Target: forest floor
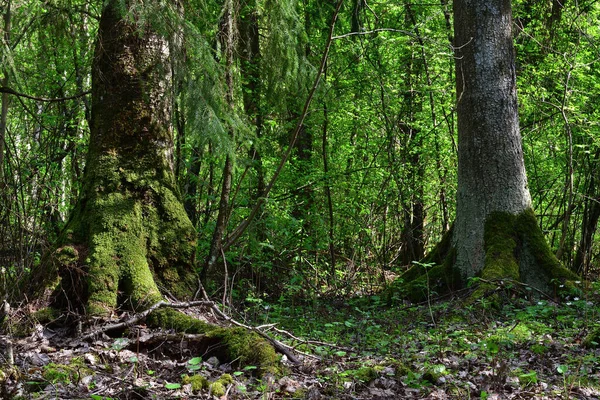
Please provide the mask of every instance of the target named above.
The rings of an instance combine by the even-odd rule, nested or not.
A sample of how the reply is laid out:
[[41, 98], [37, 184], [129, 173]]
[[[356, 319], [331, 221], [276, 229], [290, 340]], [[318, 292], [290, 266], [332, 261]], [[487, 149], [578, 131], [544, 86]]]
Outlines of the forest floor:
[[[299, 342], [282, 333], [270, 332], [280, 340], [303, 351], [301, 365], [293, 365], [283, 358], [284, 372], [279, 376], [256, 377], [257, 366], [228, 363], [200, 352], [191, 337], [174, 339], [139, 324], [116, 337], [105, 336], [90, 342], [68, 336], [66, 328], [37, 325], [28, 336], [14, 339], [14, 367], [8, 368], [4, 359], [0, 364], [0, 399], [276, 399], [282, 398], [333, 399], [600, 399], [600, 351], [583, 348], [580, 343], [588, 331], [600, 325], [600, 311], [597, 294], [583, 298], [575, 297], [558, 303], [548, 300], [513, 300], [500, 310], [493, 310], [486, 303], [466, 305], [459, 300], [433, 302], [422, 305], [397, 305], [390, 307], [377, 295], [351, 299], [317, 299], [299, 304], [284, 302], [271, 304], [259, 299], [251, 299], [235, 317], [259, 325], [275, 324], [279, 328], [311, 342]], [[0, 341], [0, 349], [5, 355], [6, 339]]]

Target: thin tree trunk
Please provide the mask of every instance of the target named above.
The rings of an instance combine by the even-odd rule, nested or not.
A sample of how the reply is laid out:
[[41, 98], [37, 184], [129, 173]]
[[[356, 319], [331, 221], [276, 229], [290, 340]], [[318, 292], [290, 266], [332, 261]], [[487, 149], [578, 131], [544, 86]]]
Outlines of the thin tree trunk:
[[[227, 154], [223, 170], [222, 185], [218, 213], [215, 228], [213, 232], [210, 249], [202, 273], [202, 280], [205, 280], [207, 276], [212, 270], [222, 253], [222, 244], [229, 216], [230, 200], [234, 167], [232, 155]], [[233, 0], [226, 0], [222, 23], [222, 42], [224, 47], [225, 59], [225, 71], [226, 101], [232, 113], [234, 110], [234, 81], [233, 74], [235, 41], [234, 26], [235, 12]], [[233, 130], [230, 137], [234, 138]]]
[[[261, 140], [263, 132], [263, 112], [261, 108], [261, 98], [262, 92], [260, 62], [261, 58], [258, 13], [256, 0], [246, 0], [241, 7], [240, 18], [238, 18], [240, 37], [239, 43], [241, 60], [240, 64], [244, 110], [247, 116], [254, 125], [256, 140], [252, 143], [249, 153], [256, 176], [256, 186], [250, 191], [251, 204], [255, 204], [265, 191], [265, 175], [261, 153], [257, 145]], [[254, 234], [259, 242], [263, 242], [267, 238], [263, 227], [257, 222], [254, 227]]]
[[596, 166], [597, 161], [600, 156], [600, 150], [595, 153], [593, 158], [590, 162], [592, 170], [585, 196], [584, 205], [585, 203], [581, 226], [581, 239], [573, 263], [573, 268], [576, 273], [586, 275], [589, 269], [592, 256], [593, 240], [598, 224], [600, 217], [600, 194], [597, 186], [598, 170]]
[[[335, 279], [336, 263], [334, 241], [334, 226], [335, 226], [333, 205], [329, 174], [329, 165], [327, 148], [328, 124], [329, 124], [327, 103], [324, 99], [323, 106], [323, 117], [322, 140], [322, 148], [323, 168], [325, 176], [325, 192], [327, 200], [329, 222], [328, 239], [330, 262], [330, 275], [332, 279]], [[327, 66], [324, 72], [324, 82], [327, 82]]]
[[[1, 104], [0, 119], [0, 192], [4, 193], [5, 189], [4, 169], [5, 147], [5, 137], [7, 120], [9, 103], [9, 94], [3, 91], [1, 98], [2, 106]], [[3, 45], [6, 49], [10, 48], [11, 15], [11, 0], [7, 0], [7, 4], [5, 12], [3, 16], [4, 22], [4, 30]], [[7, 87], [9, 86], [9, 79], [8, 62], [5, 62], [2, 72], [4, 76], [2, 82], [2, 86]]]

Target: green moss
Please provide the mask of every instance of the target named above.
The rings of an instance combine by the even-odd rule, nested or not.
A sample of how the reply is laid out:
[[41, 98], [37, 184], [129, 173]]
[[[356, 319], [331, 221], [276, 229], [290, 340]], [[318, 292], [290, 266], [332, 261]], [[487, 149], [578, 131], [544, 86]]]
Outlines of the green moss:
[[485, 225], [484, 234], [485, 264], [480, 276], [484, 279], [489, 280], [503, 279], [506, 278], [515, 280], [519, 280], [519, 266], [515, 257], [515, 253], [517, 245], [517, 241], [515, 229], [516, 216], [506, 213], [493, 213], [488, 216]]
[[271, 345], [263, 338], [255, 333], [242, 328], [218, 328], [208, 334], [213, 338], [218, 338], [225, 346], [227, 358], [231, 360], [238, 359], [240, 364], [251, 365], [257, 366], [260, 373], [270, 373], [277, 374], [279, 371], [278, 366], [279, 362], [279, 358]]
[[227, 374], [222, 374], [220, 378], [219, 379], [225, 383], [229, 384], [233, 384], [234, 380], [232, 376], [233, 375]]
[[[548, 294], [553, 294], [559, 284], [565, 284], [570, 287], [572, 281], [578, 279], [576, 274], [561, 265], [554, 255], [537, 223], [533, 210], [529, 209], [518, 215], [497, 212], [489, 215], [486, 221], [484, 236], [485, 264], [480, 276], [487, 281], [506, 280], [512, 280], [522, 282]], [[499, 307], [503, 301], [495, 284], [482, 283], [471, 296], [471, 302], [486, 297], [491, 304]]]
[[185, 384], [191, 384], [192, 391], [195, 392], [201, 391], [201, 390], [209, 388], [209, 381], [203, 376], [199, 374], [197, 374], [192, 376], [184, 375], [182, 378], [182, 383]]
[[375, 368], [370, 366], [366, 366], [360, 368], [355, 372], [354, 377], [358, 380], [364, 383], [368, 383], [376, 379], [379, 375]]
[[162, 308], [164, 309], [159, 309], [151, 313], [147, 318], [147, 322], [150, 326], [163, 328], [166, 329], [173, 329], [179, 332], [193, 333], [200, 334], [207, 333], [219, 328], [216, 327], [172, 309], [168, 308]]
[[[574, 272], [561, 265], [560, 261], [556, 258], [537, 223], [533, 209], [528, 209], [519, 215], [516, 222], [516, 229], [523, 242], [523, 246], [533, 257], [538, 268], [530, 270], [526, 277], [522, 277], [525, 282], [537, 287], [540, 286], [546, 287], [551, 282], [555, 289], [558, 284], [569, 283], [580, 279]], [[540, 282], [540, 274], [548, 283]]]
[[59, 311], [54, 308], [50, 307], [44, 307], [37, 311], [32, 314], [33, 319], [42, 324], [46, 324], [54, 321], [61, 317]]
[[58, 383], [69, 384], [73, 382], [77, 382], [82, 376], [93, 374], [93, 371], [85, 367], [82, 359], [75, 358], [71, 360], [71, 365], [67, 365], [54, 363], [50, 363], [43, 368], [42, 375], [44, 379], [52, 383]]
[[225, 395], [226, 391], [225, 386], [221, 381], [217, 380], [209, 385], [209, 391], [213, 396], [220, 397]]
[[59, 248], [55, 252], [55, 260], [62, 265], [66, 266], [69, 265], [76, 264], [79, 258], [79, 254], [77, 250], [72, 246], [64, 246]]

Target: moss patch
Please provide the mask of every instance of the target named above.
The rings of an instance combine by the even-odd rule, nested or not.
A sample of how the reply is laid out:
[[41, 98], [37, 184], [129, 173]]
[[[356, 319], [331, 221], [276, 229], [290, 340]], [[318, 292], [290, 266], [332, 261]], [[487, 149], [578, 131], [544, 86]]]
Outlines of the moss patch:
[[203, 376], [199, 374], [197, 374], [190, 377], [189, 375], [184, 375], [182, 378], [182, 383], [185, 384], [191, 384], [192, 392], [196, 392], [200, 391], [209, 387], [209, 381]]
[[[576, 274], [562, 266], [551, 250], [542, 232], [537, 223], [533, 210], [529, 209], [518, 215], [506, 213], [492, 213], [486, 221], [484, 234], [485, 250], [485, 264], [480, 277], [489, 281], [505, 279], [522, 282], [548, 294], [553, 294], [559, 284], [564, 284], [579, 278]], [[493, 285], [485, 284], [479, 287], [472, 297], [478, 298], [496, 289]]]

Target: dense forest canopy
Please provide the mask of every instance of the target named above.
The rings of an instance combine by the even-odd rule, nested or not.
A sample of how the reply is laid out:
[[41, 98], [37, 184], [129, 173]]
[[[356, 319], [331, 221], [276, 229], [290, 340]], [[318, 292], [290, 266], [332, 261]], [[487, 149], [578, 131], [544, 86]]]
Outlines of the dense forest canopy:
[[[582, 393], [599, 382], [598, 352], [582, 353], [600, 342], [597, 317], [600, 199], [600, 117], [595, 106], [600, 97], [600, 3], [596, 1], [486, 0], [393, 1], [343, 0], [0, 0], [0, 295], [4, 301], [0, 316], [0, 397], [24, 393], [13, 365], [29, 373], [28, 394], [51, 388], [56, 392], [93, 369], [98, 358], [127, 355], [137, 378], [123, 381], [122, 397], [162, 392], [187, 387], [186, 395], [208, 390], [208, 395], [258, 397], [270, 391], [293, 395], [302, 385], [307, 398], [332, 397], [360, 387], [364, 398], [421, 398], [436, 391], [423, 388], [442, 384], [444, 395], [488, 397], [488, 390], [511, 392], [517, 384], [544, 393], [549, 384], [567, 398], [574, 387]], [[66, 356], [47, 343], [63, 348], [70, 333], [70, 346], [88, 352], [87, 340], [98, 338], [92, 353], [57, 364]], [[78, 388], [86, 394], [98, 384], [105, 387], [90, 396], [118, 395], [109, 382], [116, 371]], [[158, 379], [149, 365], [161, 370], [160, 388], [141, 385], [136, 379]], [[36, 364], [32, 347], [52, 355]], [[22, 341], [14, 363], [13, 338], [31, 335]], [[567, 378], [568, 365], [590, 380]], [[136, 353], [122, 352], [135, 336]], [[164, 366], [171, 357], [178, 359], [177, 370]], [[276, 324], [312, 338], [301, 339]]]
[[[292, 154], [267, 197], [261, 197], [288, 147], [317, 74], [327, 40], [335, 3], [303, 1], [188, 2], [180, 7], [164, 4], [132, 6], [126, 12], [136, 15], [138, 26], [151, 25], [171, 40], [174, 87], [172, 93], [175, 173], [186, 208], [199, 233], [197, 260], [206, 261], [219, 224], [230, 278], [235, 276], [234, 289], [273, 295], [281, 291], [318, 292], [323, 290], [343, 293], [377, 287], [388, 271], [399, 273], [438, 242], [454, 220], [457, 164], [456, 102], [451, 4], [368, 2], [359, 0], [343, 4], [331, 41], [329, 56], [304, 121], [300, 124]], [[64, 225], [80, 191], [89, 136], [91, 67], [102, 1], [34, 2], [5, 0], [3, 6], [1, 162], [2, 182], [0, 253], [7, 289], [29, 272]], [[520, 120], [529, 186], [538, 220], [558, 258], [577, 273], [591, 273], [597, 253], [594, 241], [598, 218], [596, 119], [598, 10], [596, 3], [513, 1], [513, 24]], [[240, 236], [237, 229], [260, 198], [264, 200], [248, 228]], [[228, 205], [220, 212], [223, 178], [230, 175], [231, 184]], [[225, 32], [225, 17], [232, 19], [230, 33]]]

